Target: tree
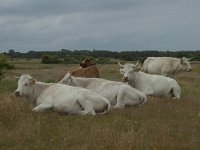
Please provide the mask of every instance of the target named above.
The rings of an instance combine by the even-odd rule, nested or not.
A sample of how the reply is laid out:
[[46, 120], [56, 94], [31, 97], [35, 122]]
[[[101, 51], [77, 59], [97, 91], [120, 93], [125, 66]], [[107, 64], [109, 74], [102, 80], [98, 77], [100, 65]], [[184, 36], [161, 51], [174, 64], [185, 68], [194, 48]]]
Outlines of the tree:
[[59, 60], [57, 56], [55, 55], [51, 56], [51, 55], [46, 54], [42, 56], [42, 63], [47, 64], [55, 64], [59, 63]]

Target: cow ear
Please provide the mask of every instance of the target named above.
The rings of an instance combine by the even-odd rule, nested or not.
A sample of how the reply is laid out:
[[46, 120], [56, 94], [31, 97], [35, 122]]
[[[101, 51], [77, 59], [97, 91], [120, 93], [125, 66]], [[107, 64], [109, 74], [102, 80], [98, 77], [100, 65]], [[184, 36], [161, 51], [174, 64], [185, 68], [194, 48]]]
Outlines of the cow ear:
[[120, 69], [120, 72], [123, 76], [124, 72], [125, 74], [124, 69]]
[[133, 70], [136, 72], [142, 71], [140, 70], [143, 68], [140, 67], [138, 67]]
[[69, 71], [66, 75], [68, 76], [66, 77], [71, 77], [72, 73], [72, 72]]
[[72, 72], [68, 72], [70, 77], [72, 76]]
[[34, 78], [31, 78], [30, 80], [32, 85], [33, 84], [34, 85], [36, 81], [36, 79]]

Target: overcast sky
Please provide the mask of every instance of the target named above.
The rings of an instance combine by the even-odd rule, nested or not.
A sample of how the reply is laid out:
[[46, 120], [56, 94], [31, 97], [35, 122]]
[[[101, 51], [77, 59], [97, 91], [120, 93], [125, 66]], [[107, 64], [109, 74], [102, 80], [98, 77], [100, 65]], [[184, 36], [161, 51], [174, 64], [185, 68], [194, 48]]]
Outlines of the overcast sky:
[[200, 50], [200, 0], [0, 0], [0, 51], [2, 52], [11, 49], [21, 52], [25, 52], [31, 50], [51, 50], [70, 49], [107, 50], [117, 51], [130, 50], [153, 50]]

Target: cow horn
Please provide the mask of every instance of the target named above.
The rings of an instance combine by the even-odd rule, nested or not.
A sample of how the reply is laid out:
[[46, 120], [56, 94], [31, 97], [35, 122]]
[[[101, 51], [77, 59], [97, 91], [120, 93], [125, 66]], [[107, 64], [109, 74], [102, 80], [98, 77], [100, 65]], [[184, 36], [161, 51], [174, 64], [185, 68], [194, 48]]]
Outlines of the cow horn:
[[119, 59], [118, 61], [118, 65], [123, 68], [124, 68], [124, 65], [120, 64]]
[[138, 62], [134, 65], [133, 66], [134, 68], [138, 67], [139, 63], [138, 65], [139, 61], [136, 61]]
[[135, 66], [138, 66], [139, 62], [139, 60], [138, 60]]

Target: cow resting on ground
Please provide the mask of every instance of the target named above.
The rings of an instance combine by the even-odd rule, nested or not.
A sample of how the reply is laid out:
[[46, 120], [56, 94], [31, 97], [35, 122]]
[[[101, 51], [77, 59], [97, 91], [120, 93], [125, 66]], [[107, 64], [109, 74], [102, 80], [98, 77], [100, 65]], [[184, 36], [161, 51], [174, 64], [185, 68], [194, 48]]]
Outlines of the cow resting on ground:
[[105, 98], [89, 90], [83, 88], [70, 86], [56, 83], [55, 84], [51, 83], [45, 83], [36, 81], [36, 79], [28, 75], [21, 75], [18, 81], [18, 87], [14, 94], [17, 96], [25, 96], [31, 103], [35, 105], [33, 109], [33, 111], [39, 112], [43, 112], [48, 110], [52, 110], [65, 113], [72, 114], [77, 114], [81, 115], [90, 114], [94, 115], [97, 113], [104, 113], [108, 111], [110, 107], [110, 105], [109, 101]]
[[180, 99], [181, 89], [177, 82], [174, 79], [167, 77], [159, 75], [155, 75], [147, 74], [143, 72], [139, 71], [141, 70], [141, 67], [139, 67], [138, 62], [136, 65], [132, 64], [129, 64], [121, 65], [119, 61], [118, 62], [119, 66], [120, 66], [124, 69], [120, 69], [120, 73], [123, 74], [123, 80], [129, 84], [130, 85], [144, 93], [146, 95], [151, 95], [153, 96], [175, 98]]
[[144, 72], [151, 74], [158, 74], [166, 76], [170, 76], [174, 77], [175, 75], [176, 74], [181, 71], [186, 71], [190, 72], [192, 69], [190, 65], [189, 59], [188, 59], [184, 57], [180, 59], [176, 58], [168, 57], [149, 57], [144, 61], [143, 66]]
[[68, 72], [65, 76], [59, 83], [61, 83], [69, 85], [81, 87], [92, 90], [93, 91], [106, 98], [109, 100], [112, 106], [115, 105], [114, 108], [123, 108], [127, 105], [140, 105], [146, 102], [147, 100], [146, 96], [142, 93], [136, 89], [135, 89], [128, 85], [120, 82], [117, 82], [104, 79], [94, 78], [86, 78], [74, 77], [69, 73]]
[[98, 69], [97, 69], [96, 65], [91, 66], [86, 68], [81, 68], [75, 69], [70, 71], [73, 76], [79, 77], [94, 78], [100, 78]]

